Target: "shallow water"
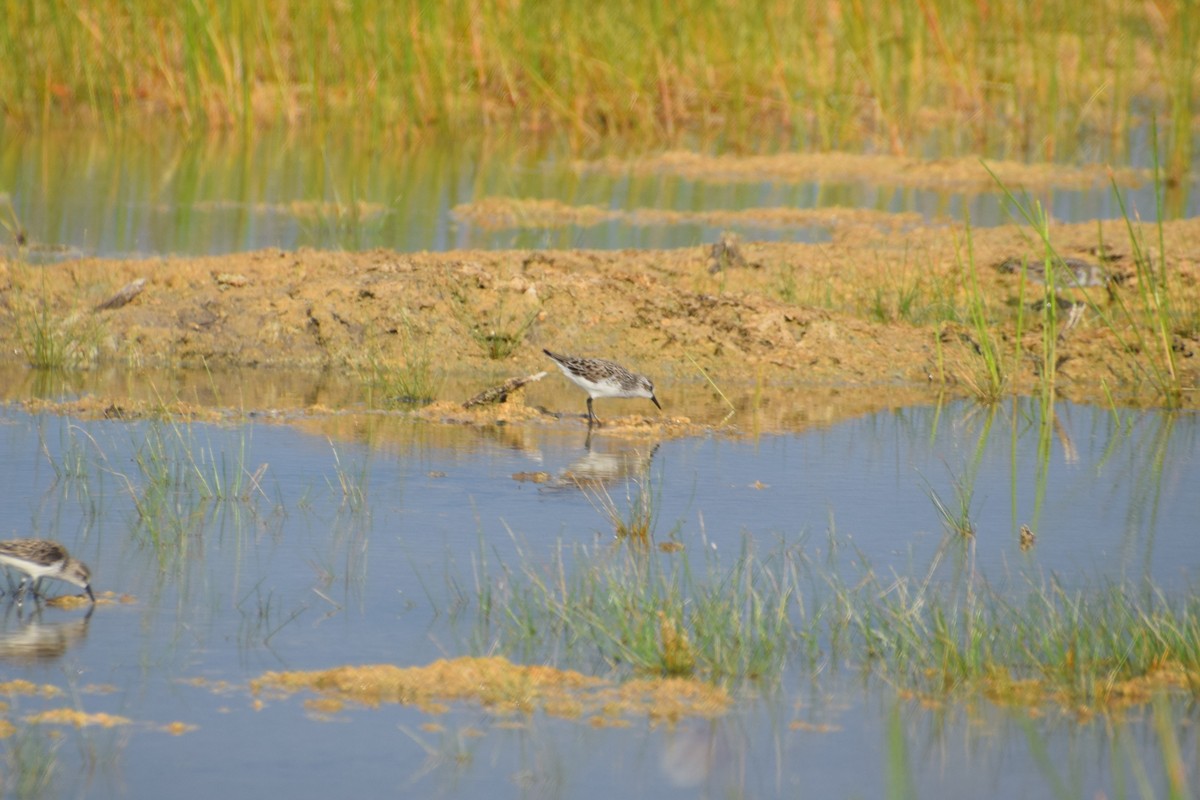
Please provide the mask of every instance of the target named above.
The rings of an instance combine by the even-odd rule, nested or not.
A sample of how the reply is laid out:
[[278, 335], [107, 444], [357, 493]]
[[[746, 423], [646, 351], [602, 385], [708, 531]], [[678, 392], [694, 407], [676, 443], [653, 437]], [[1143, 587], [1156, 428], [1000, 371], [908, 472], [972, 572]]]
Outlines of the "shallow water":
[[[1060, 403], [1049, 426], [1032, 402], [1020, 401], [988, 413], [967, 402], [883, 412], [801, 433], [744, 439], [625, 440], [565, 421], [552, 427], [436, 428], [394, 414], [219, 426], [196, 423], [89, 421], [5, 409], [0, 416], [0, 476], [9, 498], [0, 510], [0, 535], [56, 538], [93, 567], [95, 590], [129, 595], [129, 602], [100, 604], [94, 612], [4, 604], [0, 630], [3, 675], [61, 687], [64, 699], [14, 698], [7, 715], [19, 730], [3, 742], [15, 776], [52, 762], [49, 794], [203, 797], [281, 792], [300, 797], [389, 792], [486, 797], [550, 793], [578, 797], [695, 793], [782, 796], [874, 797], [910, 778], [919, 795], [1046, 796], [1058, 782], [1080, 798], [1129, 790], [1133, 777], [1098, 765], [1141, 762], [1162, 795], [1161, 760], [1150, 710], [1117, 724], [1004, 711], [985, 703], [930, 711], [826, 663], [818, 677], [795, 660], [774, 689], [737, 688], [739, 701], [725, 718], [666, 726], [633, 717], [630, 728], [604, 729], [540, 714], [513, 720], [463, 702], [436, 716], [408, 706], [349, 707], [326, 719], [295, 698], [255, 697], [247, 684], [264, 672], [378, 663], [408, 666], [511, 646], [497, 639], [473, 643], [477, 586], [522, 580], [522, 568], [548, 568], [558, 552], [610, 547], [612, 531], [601, 497], [624, 511], [639, 485], [653, 486], [658, 506], [656, 540], [680, 542], [688, 558], [731, 565], [748, 542], [765, 552], [783, 543], [846, 572], [925, 576], [955, 581], [957, 568], [933, 497], [966, 499], [975, 528], [973, 571], [996, 588], [1014, 593], [1050, 574], [1068, 586], [1153, 583], [1167, 592], [1193, 592], [1200, 555], [1194, 536], [1200, 477], [1197, 416], [1118, 412]], [[26, 713], [63, 706], [130, 717], [121, 729], [52, 728], [20, 722]], [[1196, 775], [1195, 710], [1175, 710], [1185, 760]], [[904, 732], [908, 777], [889, 766], [889, 728]], [[1023, 553], [1016, 534], [1023, 523], [1037, 531], [1037, 546]], [[160, 728], [176, 720], [197, 728], [176, 738]], [[587, 657], [557, 665], [596, 671]], [[542, 484], [518, 478], [542, 471]]]
[[[13, 216], [35, 245], [24, 253], [32, 261], [51, 261], [88, 255], [122, 257], [217, 254], [265, 248], [444, 250], [460, 248], [674, 248], [714, 242], [726, 227], [754, 240], [823, 241], [831, 236], [829, 227], [709, 226], [693, 222], [642, 224], [633, 219], [586, 225], [489, 229], [454, 219], [454, 206], [490, 197], [557, 200], [569, 206], [595, 205], [612, 210], [660, 209], [685, 212], [769, 208], [862, 208], [888, 212], [915, 212], [933, 221], [970, 219], [975, 226], [1014, 222], [1001, 191], [912, 189], [888, 184], [886, 174], [856, 181], [793, 184], [783, 183], [700, 181], [665, 175], [605, 175], [576, 171], [570, 154], [552, 145], [533, 149], [518, 143], [487, 141], [449, 147], [437, 142], [402, 150], [336, 135], [297, 137], [284, 132], [257, 134], [249, 141], [236, 136], [185, 139], [169, 131], [131, 132], [116, 140], [92, 134], [52, 133], [31, 137], [9, 132], [0, 141], [0, 193], [10, 196]], [[1121, 217], [1121, 207], [1107, 186], [1088, 191], [1053, 187], [1033, 194], [1059, 223]], [[1152, 184], [1124, 191], [1129, 212], [1149, 221], [1157, 216]], [[1199, 163], [1175, 213], [1184, 217], [1200, 213]], [[1131, 167], [1149, 167], [1150, 155], [1141, 133], [1135, 133], [1129, 147]], [[1077, 163], [1098, 163], [1094, 153], [1076, 153]], [[0, 206], [0, 215], [9, 225], [8, 210]]]

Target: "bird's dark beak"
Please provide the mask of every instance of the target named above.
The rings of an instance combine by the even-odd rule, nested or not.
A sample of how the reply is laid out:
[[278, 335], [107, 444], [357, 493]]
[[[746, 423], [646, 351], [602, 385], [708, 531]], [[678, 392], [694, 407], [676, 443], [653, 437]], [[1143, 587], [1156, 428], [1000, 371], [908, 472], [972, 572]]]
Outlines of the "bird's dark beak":
[[93, 604], [97, 602], [90, 584], [86, 584], [84, 587], [87, 594], [90, 600]]
[[662, 407], [659, 401], [655, 395], [652, 395], [650, 399], [651, 399], [654, 404], [662, 411]]

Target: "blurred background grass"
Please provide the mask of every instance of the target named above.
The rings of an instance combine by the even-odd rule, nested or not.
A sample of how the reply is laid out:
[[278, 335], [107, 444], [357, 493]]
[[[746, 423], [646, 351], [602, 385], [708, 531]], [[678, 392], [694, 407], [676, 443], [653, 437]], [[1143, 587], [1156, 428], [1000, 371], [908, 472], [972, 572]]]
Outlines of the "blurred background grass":
[[675, 146], [709, 142], [724, 150], [774, 148], [867, 150], [902, 154], [1001, 151], [1004, 156], [1047, 161], [1078, 137], [1100, 138], [1118, 156], [1129, 147], [1128, 139], [1150, 116], [1159, 117], [1168, 176], [1190, 165], [1198, 61], [1196, 0], [993, 2], [986, 0], [828, 0], [824, 2], [689, 0], [674, 3], [489, 0], [316, 2], [259, 0], [0, 0], [0, 95], [6, 125], [28, 130], [76, 126], [124, 127], [154, 119], [188, 131], [271, 126], [346, 126], [399, 139], [498, 129], [528, 135], [566, 135], [578, 148], [628, 137]]

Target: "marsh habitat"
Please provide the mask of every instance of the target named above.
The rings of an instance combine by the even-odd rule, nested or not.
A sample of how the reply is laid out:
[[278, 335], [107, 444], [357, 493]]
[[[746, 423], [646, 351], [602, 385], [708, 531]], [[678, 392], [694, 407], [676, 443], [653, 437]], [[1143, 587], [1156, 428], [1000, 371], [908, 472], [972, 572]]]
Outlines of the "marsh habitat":
[[[4, 3], [0, 35], [9, 68], [0, 77], [0, 538], [53, 538], [89, 564], [98, 604], [0, 599], [0, 792], [6, 796], [447, 796], [1194, 797], [1199, 776], [1200, 605], [1197, 601], [1200, 398], [1200, 230], [1194, 138], [1198, 45], [1189, 3], [1000, 6], [945, 3], [713, 4], [316, 4], [224, 3]], [[653, 379], [657, 399], [596, 399], [603, 426], [588, 428], [584, 393], [559, 373], [542, 349], [610, 358]], [[465, 402], [514, 378], [529, 380], [494, 403]]]

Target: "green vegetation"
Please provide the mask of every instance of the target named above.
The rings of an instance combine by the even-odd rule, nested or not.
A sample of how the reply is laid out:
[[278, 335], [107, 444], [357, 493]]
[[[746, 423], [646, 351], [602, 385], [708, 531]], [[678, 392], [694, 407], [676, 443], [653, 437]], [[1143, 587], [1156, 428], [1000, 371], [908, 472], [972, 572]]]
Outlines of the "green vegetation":
[[658, 518], [660, 488], [656, 488], [647, 476], [635, 479], [626, 485], [633, 488], [626, 498], [627, 509], [623, 514], [605, 488], [601, 487], [594, 493], [594, 504], [606, 518], [612, 527], [616, 538], [621, 541], [626, 541], [631, 545], [645, 549], [654, 543], [654, 536]]
[[540, 305], [531, 308], [514, 308], [508, 304], [505, 291], [494, 292], [495, 298], [484, 297], [477, 304], [462, 287], [451, 284], [449, 292], [454, 304], [455, 314], [469, 335], [491, 360], [505, 360], [516, 352], [541, 313]]
[[400, 348], [403, 361], [398, 366], [385, 362], [381, 354], [381, 349], [374, 340], [368, 342], [365, 364], [359, 366], [359, 373], [370, 394], [369, 401], [371, 405], [385, 407], [426, 405], [436, 399], [442, 382], [442, 374], [434, 369], [440, 362], [436, 359], [430, 338], [422, 333], [409, 315], [405, 312], [397, 333], [400, 337]]
[[22, 724], [14, 733], [6, 737], [10, 740], [5, 749], [4, 759], [5, 771], [5, 787], [14, 797], [25, 798], [47, 797], [55, 794], [55, 780], [61, 767], [58, 760], [58, 751], [63, 743], [60, 738], [44, 732], [34, 725]]
[[724, 569], [713, 555], [702, 570], [695, 570], [687, 553], [669, 557], [643, 547], [602, 545], [594, 549], [578, 548], [565, 553], [560, 550], [548, 571], [536, 568], [534, 559], [523, 559], [514, 569], [502, 564], [498, 575], [483, 574], [476, 606], [481, 616], [474, 631], [477, 647], [514, 653], [527, 663], [537, 663], [551, 652], [601, 670], [621, 666], [636, 672], [675, 675], [696, 675], [713, 680], [772, 678], [779, 674], [797, 636], [790, 614], [798, 589], [791, 551], [761, 559], [748, 544], [735, 565]]
[[[1172, 596], [1157, 588], [1107, 584], [1098, 589], [1068, 589], [1055, 581], [1028, 584], [1023, 592], [995, 591], [969, 568], [973, 540], [955, 534], [945, 540], [942, 554], [963, 577], [951, 580], [931, 572], [911, 578], [876, 574], [862, 552], [854, 552], [855, 567], [848, 571], [832, 561], [813, 561], [808, 547], [782, 544], [764, 555], [748, 537], [732, 565], [706, 549], [701, 567], [687, 551], [665, 553], [617, 544], [560, 551], [549, 568], [532, 566], [535, 560], [522, 558], [519, 567], [483, 568], [474, 604], [480, 616], [473, 632], [476, 649], [514, 654], [525, 662], [540, 662], [556, 653], [555, 661], [660, 674], [693, 675], [716, 681], [775, 680], [788, 663], [817, 670], [831, 663], [850, 664], [905, 691], [939, 701], [981, 695], [1000, 705], [1055, 706], [1093, 713], [1148, 701], [1159, 690], [1200, 693], [1200, 597], [1188, 591]], [[842, 545], [831, 537], [828, 550], [835, 554]]]
[[62, 318], [52, 316], [44, 303], [34, 303], [18, 310], [18, 314], [26, 321], [19, 323], [22, 351], [30, 366], [44, 370], [67, 370], [84, 368], [96, 362], [99, 356], [99, 343], [102, 336], [100, 325], [94, 318], [78, 315]]
[[[1134, 226], [1120, 192], [1116, 193], [1129, 233], [1136, 271], [1139, 304], [1135, 313], [1118, 301], [1118, 308], [1128, 321], [1136, 341], [1126, 342], [1126, 346], [1154, 355], [1149, 360], [1149, 378], [1169, 407], [1178, 407], [1183, 389], [1179, 380], [1174, 349], [1177, 322], [1172, 310], [1170, 282], [1162, 230], [1162, 182], [1155, 149], [1155, 193], [1159, 214], [1157, 229], [1159, 236], [1158, 253], [1153, 253]], [[1196, 325], [1200, 315], [1193, 308], [1190, 314], [1183, 315], [1188, 327]], [[1193, 331], [1181, 331], [1187, 335]]]
[[[1034, 231], [1037, 245], [1044, 251], [1040, 272], [1045, 276], [1042, 296], [1031, 306], [1039, 311], [1042, 334], [1039, 352], [1038, 380], [1044, 406], [1053, 403], [1058, 362], [1057, 344], [1085, 311], [1098, 317], [1126, 352], [1144, 357], [1131, 360], [1167, 408], [1179, 408], [1183, 391], [1176, 363], [1176, 337], [1192, 337], [1200, 316], [1195, 307], [1179, 314], [1172, 306], [1172, 298], [1184, 295], [1178, 288], [1179, 276], [1168, 271], [1163, 222], [1162, 172], [1157, 162], [1158, 148], [1153, 146], [1158, 246], [1152, 249], [1130, 213], [1119, 187], [1114, 182], [1112, 188], [1126, 227], [1135, 272], [1136, 304], [1128, 304], [1122, 292], [1117, 291], [1112, 277], [1104, 288], [1107, 304], [1102, 306], [1093, 294], [1085, 293], [1081, 302], [1074, 305], [1060, 328], [1058, 311], [1066, 306], [1059, 296], [1058, 289], [1072, 289], [1070, 275], [1053, 268], [1063, 260], [1051, 240], [1049, 217], [1038, 201], [1021, 201], [989, 170], [1014, 210]], [[969, 290], [971, 317], [982, 342], [990, 342], [980, 296], [972, 267], [972, 282]], [[1029, 263], [1022, 263], [1015, 341], [1019, 343], [1023, 329]], [[991, 375], [994, 357], [990, 344], [981, 349]], [[1110, 251], [1102, 236], [1095, 246], [1098, 254]], [[1014, 347], [1014, 369], [1018, 366], [1022, 349]]]
[[[54, 305], [45, 286], [44, 272], [37, 290], [32, 289], [36, 279], [31, 279], [29, 271], [24, 273], [21, 282], [26, 284], [25, 290], [12, 289], [8, 301], [8, 309], [15, 319], [19, 345], [26, 360], [35, 369], [56, 371], [80, 369], [91, 366], [99, 360], [104, 331], [101, 320], [87, 310], [76, 310], [66, 313], [51, 309]], [[41, 269], [18, 264], [14, 269], [18, 271]]]
[[188, 552], [191, 535], [202, 528], [215, 502], [250, 504], [259, 496], [266, 497], [261, 482], [268, 467], [264, 462], [251, 472], [247, 464], [248, 432], [243, 434], [236, 453], [215, 450], [210, 444], [197, 440], [192, 427], [184, 422], [150, 422], [140, 442], [136, 442], [133, 460], [136, 470], [130, 473], [117, 469], [101, 454], [105, 467], [121, 481], [132, 499], [137, 515], [137, 529], [142, 540], [154, 548], [164, 563], [178, 560]]
[[976, 529], [971, 517], [971, 505], [973, 497], [973, 487], [956, 480], [954, 484], [955, 496], [952, 505], [948, 505], [933, 487], [927, 483], [926, 491], [938, 514], [945, 528], [949, 532], [965, 538], [974, 537]]
[[1008, 377], [1003, 369], [999, 341], [993, 329], [985, 297], [980, 288], [973, 248], [970, 221], [968, 216], [966, 227], [966, 242], [967, 254], [965, 267], [962, 260], [961, 251], [956, 252], [959, 267], [966, 277], [967, 303], [965, 314], [974, 334], [972, 345], [979, 357], [982, 373], [965, 373], [960, 376], [982, 402], [993, 403], [1002, 398], [1008, 383]]
[[737, 411], [737, 407], [734, 404], [720, 387], [689, 352], [686, 356], [693, 366], [703, 377], [708, 384], [721, 399], [729, 410], [725, 417], [721, 420], [721, 424], [723, 424], [731, 419]]
[[524, 317], [496, 317], [470, 326], [468, 331], [471, 337], [492, 360], [503, 360], [513, 355], [522, 344], [526, 334], [538, 318], [539, 310], [535, 309]]
[[676, 141], [689, 131], [720, 131], [728, 143], [759, 141], [765, 129], [818, 149], [857, 147], [864, 140], [897, 153], [914, 147], [916, 135], [934, 129], [983, 149], [996, 142], [1030, 156], [1051, 158], [1071, 148], [1080, 129], [1106, 130], [1120, 147], [1140, 108], [1169, 117], [1171, 175], [1189, 168], [1199, 29], [1189, 4], [1070, 3], [1016, 4], [861, 0], [814, 4], [684, 2], [666, 7], [623, 0], [615, 4], [469, 2], [465, 0], [296, 4], [272, 0], [192, 2], [96, 0], [82, 4], [2, 0], [0, 96], [8, 119], [23, 126], [48, 128], [69, 120], [117, 126], [145, 118], [168, 116], [181, 129], [346, 123], [405, 136], [507, 125], [526, 131], [565, 131], [581, 142], [621, 134]]
[[[636, 481], [624, 515], [609, 498], [597, 508], [612, 529], [611, 543], [557, 550], [549, 565], [518, 550], [517, 565], [490, 563], [481, 549], [473, 595], [456, 590], [460, 608], [475, 608], [471, 647], [481, 652], [510, 654], [522, 662], [696, 677], [719, 682], [774, 681], [787, 669], [822, 671], [835, 663], [934, 703], [983, 697], [1000, 706], [1059, 707], [1083, 715], [1147, 703], [1159, 693], [1200, 694], [1200, 595], [1186, 586], [1171, 592], [1147, 583], [1111, 582], [1069, 588], [1054, 578], [1029, 577], [994, 588], [976, 567], [977, 534], [971, 511], [974, 480], [998, 412], [992, 405], [980, 425], [979, 439], [962, 475], [951, 479], [956, 499], [947, 504], [929, 484], [928, 494], [947, 531], [928, 565], [878, 574], [867, 555], [831, 531], [823, 544], [804, 537], [763, 549], [748, 535], [732, 560], [701, 539], [685, 548], [683, 536], [673, 535], [669, 546], [652, 547], [660, 502], [645, 481]], [[1040, 406], [1039, 451], [1056, 423], [1051, 409]], [[1169, 435], [1157, 430], [1148, 444], [1158, 459]]]
[[369, 477], [369, 464], [366, 459], [350, 468], [343, 467], [340, 457], [331, 439], [330, 442], [334, 464], [334, 470], [337, 482], [335, 487], [331, 481], [330, 485], [341, 497], [342, 506], [353, 513], [365, 513], [368, 509], [367, 498], [367, 490]]

